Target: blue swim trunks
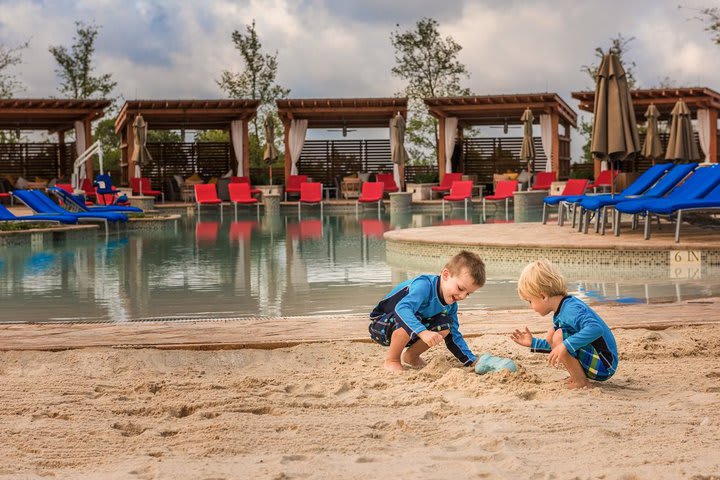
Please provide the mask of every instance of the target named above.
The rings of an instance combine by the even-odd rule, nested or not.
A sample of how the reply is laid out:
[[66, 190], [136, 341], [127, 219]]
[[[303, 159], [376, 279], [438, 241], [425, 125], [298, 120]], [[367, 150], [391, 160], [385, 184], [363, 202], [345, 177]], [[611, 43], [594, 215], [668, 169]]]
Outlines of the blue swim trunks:
[[[408, 347], [415, 343], [419, 338], [401, 319], [391, 312], [371, 319], [369, 327], [370, 337], [377, 343], [384, 346], [389, 346], [392, 334], [398, 327], [402, 328], [410, 335], [410, 339], [407, 345]], [[430, 318], [424, 319], [416, 314], [416, 318], [429, 330], [438, 332], [450, 329], [452, 321], [447, 315], [441, 313]]]
[[[593, 380], [600, 381], [604, 381], [610, 378], [616, 372], [610, 367], [606, 366], [606, 362], [603, 362], [600, 357], [600, 353], [591, 343], [585, 346], [580, 348], [574, 353], [570, 352], [579, 362], [584, 371], [587, 378]], [[567, 338], [567, 333], [563, 330], [563, 340]], [[609, 364], [612, 364], [610, 360]]]

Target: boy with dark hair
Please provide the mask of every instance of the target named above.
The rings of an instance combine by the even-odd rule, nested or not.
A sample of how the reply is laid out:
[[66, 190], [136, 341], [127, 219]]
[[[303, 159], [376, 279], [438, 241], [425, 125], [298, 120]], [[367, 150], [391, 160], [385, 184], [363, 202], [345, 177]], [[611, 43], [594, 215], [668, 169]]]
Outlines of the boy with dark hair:
[[485, 265], [477, 254], [463, 250], [452, 258], [445, 266], [439, 275], [421, 275], [397, 285], [389, 294], [382, 299], [370, 314], [369, 332], [372, 339], [381, 345], [389, 347], [384, 366], [388, 370], [394, 372], [403, 371], [403, 363], [416, 368], [422, 368], [426, 364], [419, 356], [431, 347], [437, 345], [444, 340], [447, 347], [465, 366], [473, 365], [477, 358], [468, 347], [459, 330], [457, 301], [463, 300], [485, 284]]

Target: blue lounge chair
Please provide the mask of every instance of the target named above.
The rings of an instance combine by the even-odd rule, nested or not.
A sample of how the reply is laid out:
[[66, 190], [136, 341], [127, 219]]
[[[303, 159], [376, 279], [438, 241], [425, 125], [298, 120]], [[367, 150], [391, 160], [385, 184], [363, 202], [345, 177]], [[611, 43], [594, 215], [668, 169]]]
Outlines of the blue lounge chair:
[[715, 165], [708, 167], [702, 167], [695, 170], [685, 181], [675, 188], [666, 196], [662, 198], [646, 198], [628, 199], [615, 205], [616, 217], [615, 234], [619, 236], [619, 218], [622, 213], [645, 216], [644, 238], [649, 239], [650, 215], [647, 214], [648, 210], [668, 208], [677, 203], [698, 200], [702, 198], [717, 186], [720, 182], [720, 166]]
[[55, 187], [50, 187], [48, 190], [59, 198], [71, 211], [80, 212], [110, 212], [133, 213], [143, 213], [143, 210], [137, 207], [116, 205], [96, 206], [87, 206], [74, 195], [61, 188]]
[[674, 213], [676, 216], [675, 221], [676, 225], [675, 242], [679, 242], [680, 236], [680, 231], [682, 220], [682, 214], [686, 211], [708, 211], [720, 209], [720, 183], [715, 188], [702, 198], [697, 200], [681, 200], [674, 202], [666, 202], [662, 204], [652, 205], [648, 211], [650, 214], [672, 216]]
[[5, 222], [23, 221], [32, 222], [48, 222], [68, 224], [77, 224], [77, 218], [65, 215], [54, 215], [46, 214], [48, 215], [41, 214], [33, 215], [17, 216], [7, 209], [4, 205], [0, 204], [0, 221]]
[[79, 221], [100, 221], [104, 223], [106, 234], [109, 231], [108, 222], [127, 222], [127, 216], [118, 212], [70, 212], [56, 204], [48, 197], [40, 191], [30, 190], [14, 190], [13, 195], [19, 199], [30, 208], [37, 213], [66, 215], [74, 217]]
[[594, 211], [599, 216], [598, 220], [601, 224], [602, 232], [603, 236], [605, 232], [605, 221], [608, 208], [614, 208], [615, 205], [630, 198], [638, 197], [647, 198], [659, 198], [666, 194], [679, 183], [696, 168], [697, 163], [675, 165], [670, 169], [658, 180], [649, 188], [640, 195], [636, 196], [626, 194], [618, 195], [612, 197], [598, 198], [594, 196], [589, 196], [579, 202], [581, 209], [585, 211], [585, 221], [584, 232], [587, 233], [590, 216], [590, 212]]

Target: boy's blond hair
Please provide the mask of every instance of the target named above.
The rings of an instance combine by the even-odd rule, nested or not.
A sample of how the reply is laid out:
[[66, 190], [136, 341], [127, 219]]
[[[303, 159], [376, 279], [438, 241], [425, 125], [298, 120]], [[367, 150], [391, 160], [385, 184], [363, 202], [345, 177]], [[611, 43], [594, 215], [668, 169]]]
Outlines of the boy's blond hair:
[[463, 270], [466, 270], [473, 280], [473, 283], [478, 287], [484, 286], [486, 279], [485, 265], [481, 258], [476, 254], [466, 250], [462, 250], [448, 261], [445, 266], [452, 275], [457, 275], [461, 274]]
[[526, 266], [523, 270], [518, 281], [518, 293], [521, 298], [525, 300], [532, 298], [537, 298], [557, 296], [567, 296], [567, 288], [565, 279], [556, 267], [552, 263], [545, 259], [540, 259]]

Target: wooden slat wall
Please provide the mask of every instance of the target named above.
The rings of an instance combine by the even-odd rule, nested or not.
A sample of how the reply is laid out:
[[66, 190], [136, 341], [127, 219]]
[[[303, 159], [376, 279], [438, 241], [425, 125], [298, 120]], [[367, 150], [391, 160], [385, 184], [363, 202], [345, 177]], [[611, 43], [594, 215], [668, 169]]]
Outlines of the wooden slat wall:
[[[519, 172], [525, 164], [520, 162], [519, 155], [522, 143], [522, 137], [507, 137], [505, 138], [467, 138], [463, 140], [464, 173], [470, 175], [477, 175], [478, 183], [485, 184], [492, 184], [494, 173], [504, 173], [509, 170]], [[539, 137], [533, 137], [536, 153], [536, 158], [534, 164], [534, 171], [544, 171], [547, 160]]]
[[314, 181], [318, 181], [328, 185], [333, 185], [335, 177], [341, 177], [360, 172], [368, 172], [373, 173], [391, 171], [393, 166], [391, 161], [389, 140], [306, 140], [298, 164], [298, 173], [310, 176]]
[[153, 189], [161, 189], [164, 184], [164, 179], [175, 175], [190, 176], [196, 172], [204, 178], [219, 177], [224, 175], [232, 168], [231, 155], [231, 147], [229, 143], [222, 142], [180, 143], [148, 143], [147, 147], [153, 158], [153, 162], [142, 170], [143, 177], [150, 177]]
[[49, 180], [55, 178], [67, 178], [71, 175], [72, 165], [76, 157], [74, 143], [65, 144], [63, 150], [58, 143], [2, 143], [0, 147], [0, 174], [7, 174], [33, 181], [37, 176]]

